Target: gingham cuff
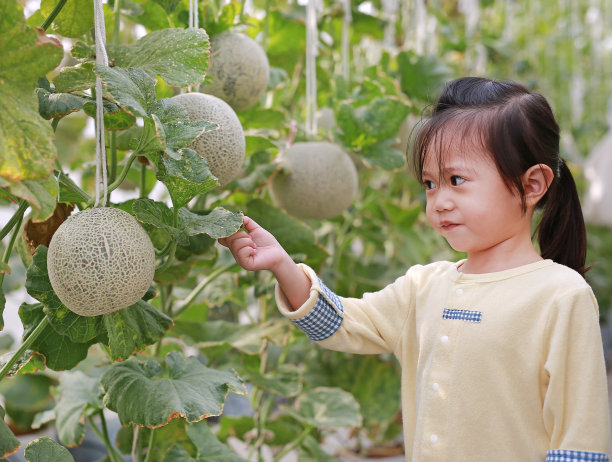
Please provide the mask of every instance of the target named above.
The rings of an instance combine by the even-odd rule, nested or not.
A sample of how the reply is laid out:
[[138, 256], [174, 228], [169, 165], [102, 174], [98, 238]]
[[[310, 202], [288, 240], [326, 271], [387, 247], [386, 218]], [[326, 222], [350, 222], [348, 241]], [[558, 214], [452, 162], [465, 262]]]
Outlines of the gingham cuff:
[[546, 462], [609, 462], [609, 456], [603, 453], [586, 451], [568, 450], [557, 449], [555, 450], [551, 450], [547, 452]]
[[308, 266], [300, 264], [300, 267], [311, 281], [310, 297], [303, 305], [293, 312], [286, 297], [282, 292], [277, 283], [276, 290], [276, 300], [280, 312], [289, 319], [312, 340], [317, 341], [325, 340], [335, 333], [339, 328], [343, 319], [343, 307], [339, 297], [334, 293], [319, 279], [314, 271]]

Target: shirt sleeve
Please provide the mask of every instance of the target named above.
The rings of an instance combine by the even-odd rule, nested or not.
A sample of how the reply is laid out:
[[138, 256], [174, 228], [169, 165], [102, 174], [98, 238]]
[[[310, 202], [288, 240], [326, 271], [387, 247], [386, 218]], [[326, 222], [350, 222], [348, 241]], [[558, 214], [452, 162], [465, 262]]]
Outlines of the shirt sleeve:
[[549, 317], [545, 340], [545, 358], [544, 369], [545, 391], [543, 405], [544, 424], [550, 436], [551, 444], [545, 462], [574, 462], [591, 461], [608, 462], [610, 430], [607, 380], [599, 320], [597, 302], [590, 288], [582, 288], [574, 290], [560, 298], [555, 310]]
[[280, 312], [307, 334], [310, 339], [321, 343], [325, 348], [352, 353], [368, 354], [393, 353], [403, 327], [412, 311], [408, 273], [380, 291], [366, 294], [360, 299], [339, 297], [328, 288], [308, 265], [300, 264], [301, 268], [311, 281], [310, 297], [298, 310], [292, 311], [286, 297], [276, 284], [276, 300]]

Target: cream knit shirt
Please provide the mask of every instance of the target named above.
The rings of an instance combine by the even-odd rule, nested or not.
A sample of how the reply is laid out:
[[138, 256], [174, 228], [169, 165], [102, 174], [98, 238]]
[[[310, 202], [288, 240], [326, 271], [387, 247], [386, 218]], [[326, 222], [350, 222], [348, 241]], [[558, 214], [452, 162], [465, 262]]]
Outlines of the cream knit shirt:
[[280, 311], [316, 340], [325, 348], [360, 354], [393, 353], [401, 364], [403, 425], [407, 461], [430, 462], [526, 462], [607, 461], [609, 434], [608, 395], [597, 304], [591, 289], [579, 273], [548, 260], [490, 274], [465, 274], [457, 270], [460, 263], [442, 262], [411, 267], [406, 274], [377, 293], [367, 293], [360, 299], [338, 297], [326, 288], [310, 267], [300, 265], [312, 282], [311, 297], [298, 311], [291, 311], [284, 295], [277, 286], [276, 296]]

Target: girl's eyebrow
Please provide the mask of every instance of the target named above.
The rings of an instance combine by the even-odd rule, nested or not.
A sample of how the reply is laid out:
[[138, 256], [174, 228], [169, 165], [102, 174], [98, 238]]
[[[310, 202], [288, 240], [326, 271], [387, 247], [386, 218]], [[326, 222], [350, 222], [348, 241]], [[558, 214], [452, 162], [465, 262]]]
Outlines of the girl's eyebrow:
[[[446, 174], [460, 172], [467, 172], [473, 170], [473, 169], [464, 165], [451, 165], [449, 166], [444, 166], [439, 173]], [[422, 172], [422, 176], [433, 176], [433, 173], [429, 171], [424, 169]]]

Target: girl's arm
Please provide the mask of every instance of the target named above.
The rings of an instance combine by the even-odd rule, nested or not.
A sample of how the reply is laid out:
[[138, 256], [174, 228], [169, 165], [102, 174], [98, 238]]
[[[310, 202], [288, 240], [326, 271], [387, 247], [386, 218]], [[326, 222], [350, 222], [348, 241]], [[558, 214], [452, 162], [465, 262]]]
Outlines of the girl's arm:
[[238, 264], [248, 270], [268, 270], [272, 271], [278, 282], [280, 290], [284, 293], [293, 310], [297, 309], [307, 301], [310, 295], [311, 281], [297, 265], [278, 242], [273, 235], [260, 226], [253, 220], [245, 215], [243, 223], [246, 231], [240, 230], [231, 236], [219, 239], [219, 243], [229, 248]]

